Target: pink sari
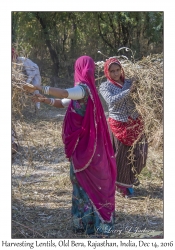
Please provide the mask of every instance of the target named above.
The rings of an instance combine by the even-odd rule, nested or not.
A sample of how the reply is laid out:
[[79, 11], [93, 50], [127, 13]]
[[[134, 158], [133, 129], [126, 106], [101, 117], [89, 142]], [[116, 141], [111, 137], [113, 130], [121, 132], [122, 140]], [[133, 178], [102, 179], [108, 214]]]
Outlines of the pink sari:
[[103, 222], [110, 222], [115, 210], [115, 191], [116, 169], [116, 164], [113, 150], [108, 130], [108, 128], [103, 108], [96, 89], [94, 76], [95, 66], [94, 62], [90, 56], [83, 56], [78, 58], [75, 64], [75, 76], [74, 74], [75, 85], [81, 82], [87, 85], [89, 93], [89, 97], [87, 103], [85, 116], [83, 117], [73, 111], [72, 101], [70, 104], [66, 113], [63, 126], [63, 131], [62, 135], [65, 146], [65, 152], [68, 159], [72, 162], [75, 174], [80, 186], [83, 188], [88, 195], [92, 203], [95, 210]]

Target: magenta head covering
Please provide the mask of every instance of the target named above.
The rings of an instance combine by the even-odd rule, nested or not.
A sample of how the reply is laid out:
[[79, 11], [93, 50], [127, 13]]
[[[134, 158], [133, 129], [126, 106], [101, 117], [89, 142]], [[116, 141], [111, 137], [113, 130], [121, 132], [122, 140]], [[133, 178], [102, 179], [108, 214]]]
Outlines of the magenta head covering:
[[75, 84], [79, 82], [85, 82], [87, 83], [94, 82], [94, 80], [95, 64], [92, 58], [88, 56], [81, 56], [76, 60], [74, 70], [75, 68], [74, 81], [75, 79]]
[[95, 80], [94, 76], [95, 70], [95, 65], [93, 59], [88, 56], [81, 56], [75, 63], [75, 73], [74, 75], [75, 85], [80, 82], [86, 84], [88, 88], [89, 96], [86, 108], [85, 116], [83, 117], [74, 112], [72, 102], [71, 102], [66, 113], [63, 125], [63, 131], [62, 135], [65, 146], [65, 152], [67, 157], [72, 163], [76, 177], [80, 185], [88, 195], [93, 205], [95, 210], [99, 215], [102, 221], [111, 221], [115, 208], [115, 192], [116, 170], [116, 164], [113, 149], [108, 130], [108, 128], [104, 111], [95, 86]]

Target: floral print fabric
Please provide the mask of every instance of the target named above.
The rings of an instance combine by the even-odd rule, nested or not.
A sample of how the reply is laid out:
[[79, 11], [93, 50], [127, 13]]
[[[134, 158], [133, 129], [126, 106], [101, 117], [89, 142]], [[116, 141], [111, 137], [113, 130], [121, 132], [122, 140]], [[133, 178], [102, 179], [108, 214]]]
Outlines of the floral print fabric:
[[71, 163], [70, 168], [70, 178], [73, 186], [72, 201], [72, 210], [71, 210], [73, 221], [73, 227], [75, 232], [84, 232], [87, 234], [92, 234], [109, 235], [112, 229], [112, 228], [114, 221], [114, 214], [111, 223], [103, 223], [99, 217], [92, 204], [88, 196], [81, 186], [80, 188], [75, 175], [73, 171], [73, 167]]

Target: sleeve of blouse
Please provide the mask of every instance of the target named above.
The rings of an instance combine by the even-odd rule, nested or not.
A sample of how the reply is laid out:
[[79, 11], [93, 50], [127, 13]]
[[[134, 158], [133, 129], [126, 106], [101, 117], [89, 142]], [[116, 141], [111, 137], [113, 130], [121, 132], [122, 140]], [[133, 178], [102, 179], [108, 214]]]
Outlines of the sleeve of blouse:
[[130, 91], [129, 89], [125, 90], [118, 94], [114, 94], [111, 89], [110, 89], [108, 85], [103, 85], [103, 84], [101, 85], [99, 90], [102, 96], [107, 103], [113, 105], [117, 105], [123, 102], [127, 96], [128, 96]]
[[68, 92], [68, 97], [66, 98], [74, 100], [79, 100], [83, 98], [84, 98], [85, 94], [85, 92], [84, 88], [79, 85], [75, 86], [76, 87], [66, 89]]
[[129, 79], [127, 80], [126, 80], [124, 84], [122, 89], [123, 91], [129, 89], [131, 87], [132, 83]]
[[61, 99], [62, 104], [65, 108], [68, 107], [71, 101], [71, 99], [63, 98], [65, 99]]

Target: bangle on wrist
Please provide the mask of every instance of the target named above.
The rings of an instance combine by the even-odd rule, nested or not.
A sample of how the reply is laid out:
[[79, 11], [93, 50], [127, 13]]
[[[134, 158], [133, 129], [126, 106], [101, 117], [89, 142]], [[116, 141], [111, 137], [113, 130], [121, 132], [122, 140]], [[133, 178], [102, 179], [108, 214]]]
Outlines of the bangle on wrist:
[[41, 90], [42, 94], [50, 95], [49, 94], [49, 92], [50, 86], [43, 86]]
[[55, 100], [54, 98], [50, 98], [50, 103], [49, 104], [50, 106], [54, 106]]

